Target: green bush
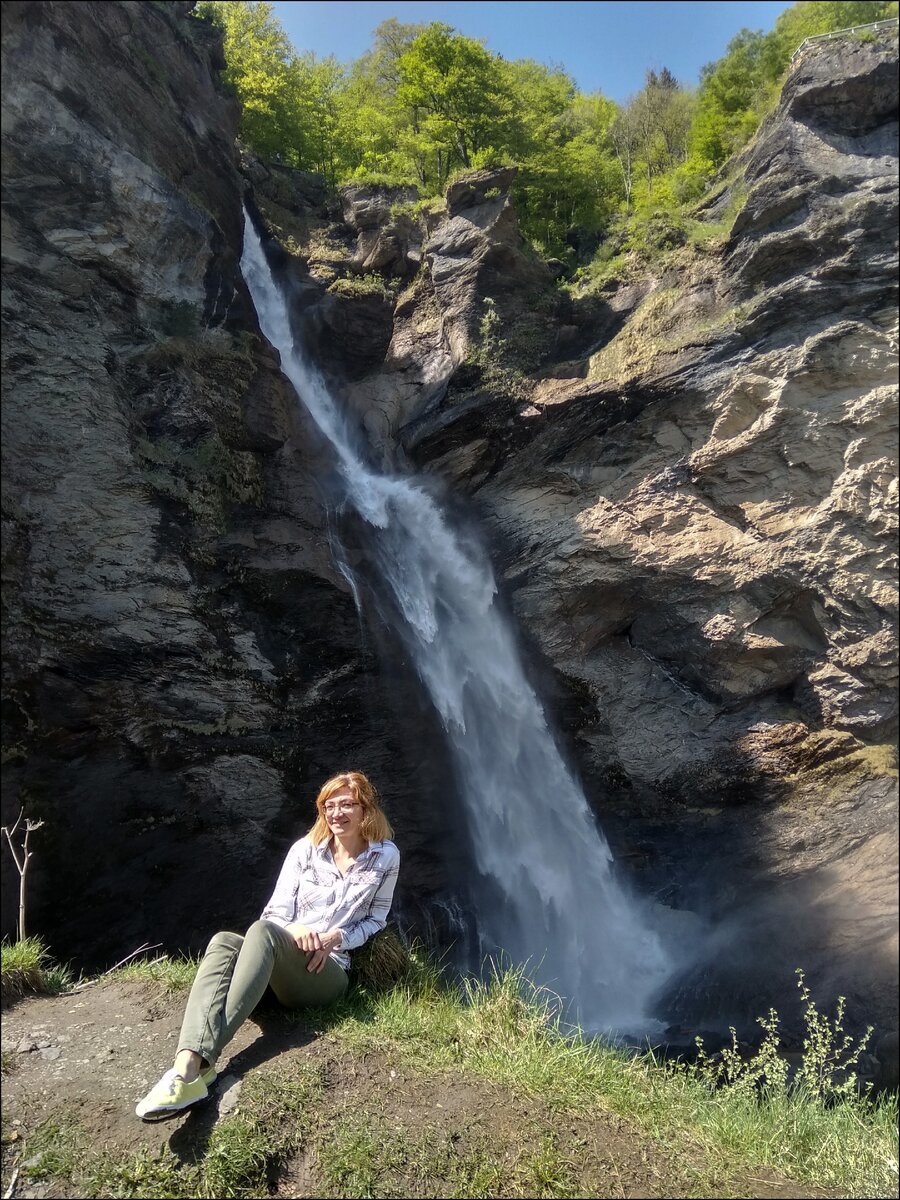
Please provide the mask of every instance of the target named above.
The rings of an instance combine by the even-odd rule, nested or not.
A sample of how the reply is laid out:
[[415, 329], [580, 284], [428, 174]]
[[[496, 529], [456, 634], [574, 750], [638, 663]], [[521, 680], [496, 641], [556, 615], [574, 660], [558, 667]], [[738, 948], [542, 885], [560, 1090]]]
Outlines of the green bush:
[[379, 276], [372, 274], [367, 274], [360, 276], [348, 276], [335, 279], [326, 287], [329, 293], [345, 298], [356, 298], [375, 295], [388, 296], [389, 293], [384, 280]]
[[804, 1101], [814, 1104], [827, 1104], [839, 1099], [850, 1099], [858, 1093], [856, 1068], [873, 1032], [872, 1025], [857, 1042], [844, 1030], [846, 997], [838, 997], [834, 1018], [819, 1011], [806, 983], [802, 968], [796, 971], [802, 1001], [805, 1030], [802, 1059], [793, 1078], [790, 1073], [788, 1063], [781, 1053], [780, 1019], [774, 1009], [757, 1020], [764, 1032], [764, 1039], [752, 1056], [742, 1055], [734, 1027], [730, 1028], [731, 1044], [714, 1056], [707, 1054], [701, 1036], [695, 1039], [699, 1051], [697, 1061], [682, 1068], [691, 1076], [714, 1090], [724, 1086], [735, 1093], [780, 1100], [799, 1095]]
[[72, 974], [68, 967], [58, 965], [52, 961], [49, 952], [40, 938], [30, 937], [11, 943], [4, 941], [0, 950], [2, 954], [2, 999], [4, 1004], [27, 993], [59, 994], [72, 986]]

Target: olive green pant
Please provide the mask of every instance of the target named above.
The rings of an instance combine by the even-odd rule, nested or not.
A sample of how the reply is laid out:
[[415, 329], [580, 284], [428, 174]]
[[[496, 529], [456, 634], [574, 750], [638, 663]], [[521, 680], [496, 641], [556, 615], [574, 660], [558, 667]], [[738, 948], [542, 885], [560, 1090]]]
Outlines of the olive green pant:
[[218, 932], [210, 941], [192, 986], [178, 1042], [178, 1049], [194, 1051], [213, 1064], [220, 1052], [251, 1013], [269, 985], [280, 1003], [290, 1007], [328, 1004], [343, 995], [348, 985], [348, 973], [329, 955], [320, 973], [307, 970], [310, 954], [299, 948], [290, 934], [274, 922], [259, 920], [250, 927], [244, 937], [230, 932]]

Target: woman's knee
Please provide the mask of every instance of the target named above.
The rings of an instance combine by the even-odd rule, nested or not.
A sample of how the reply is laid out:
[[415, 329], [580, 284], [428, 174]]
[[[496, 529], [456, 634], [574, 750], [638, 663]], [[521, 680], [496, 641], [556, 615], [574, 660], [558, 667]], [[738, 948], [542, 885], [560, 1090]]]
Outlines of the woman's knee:
[[262, 941], [274, 945], [279, 936], [282, 931], [281, 927], [272, 922], [262, 919], [254, 922], [247, 930], [245, 936], [245, 940], [255, 942]]
[[206, 950], [207, 954], [221, 948], [236, 951], [240, 949], [243, 939], [240, 935], [227, 931], [220, 931], [211, 938]]

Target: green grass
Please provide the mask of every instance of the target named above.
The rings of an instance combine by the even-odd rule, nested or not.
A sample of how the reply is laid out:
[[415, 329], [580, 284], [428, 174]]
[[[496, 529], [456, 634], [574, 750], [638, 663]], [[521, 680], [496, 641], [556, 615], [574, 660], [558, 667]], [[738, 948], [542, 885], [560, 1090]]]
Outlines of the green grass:
[[[181, 1164], [169, 1152], [114, 1155], [94, 1152], [75, 1127], [49, 1123], [28, 1137], [29, 1177], [75, 1179], [85, 1196], [242, 1197], [264, 1195], [279, 1165], [302, 1150], [323, 1194], [338, 1196], [568, 1196], [600, 1194], [580, 1134], [604, 1114], [615, 1114], [644, 1135], [687, 1195], [746, 1195], [755, 1171], [766, 1167], [799, 1182], [865, 1198], [894, 1194], [897, 1175], [897, 1097], [873, 1103], [847, 1081], [855, 1047], [842, 1031], [842, 1005], [832, 1019], [818, 1012], [800, 976], [807, 1023], [805, 1087], [792, 1087], [777, 1055], [777, 1020], [772, 1013], [762, 1022], [768, 1038], [750, 1063], [726, 1056], [685, 1070], [596, 1041], [561, 1026], [553, 997], [530, 985], [519, 970], [499, 973], [489, 982], [458, 987], [444, 981], [435, 963], [415, 948], [402, 983], [384, 992], [357, 986], [328, 1010], [300, 1010], [291, 1017], [324, 1038], [325, 1055], [314, 1061], [293, 1057], [277, 1068], [247, 1076], [237, 1111], [216, 1126], [202, 1158], [195, 1164]], [[465, 1076], [504, 1088], [511, 1103], [523, 1103], [528, 1115], [492, 1132], [472, 1121], [454, 1125], [433, 1115], [404, 1116], [402, 1082], [393, 1110], [382, 1092], [328, 1091], [323, 1074], [335, 1053], [362, 1067], [373, 1053], [392, 1063], [420, 1090], [431, 1080], [446, 1089]], [[141, 980], [173, 992], [190, 986], [196, 962], [161, 958], [120, 967], [109, 980]]]
[[[505, 1184], [505, 1194], [510, 1195], [510, 1178], [498, 1156], [496, 1147], [482, 1134], [469, 1138], [470, 1145], [460, 1146], [456, 1133], [429, 1125], [404, 1130], [404, 1137], [398, 1137], [395, 1120], [379, 1113], [351, 1110], [339, 1117], [332, 1130], [332, 1136], [322, 1140], [317, 1150], [317, 1160], [325, 1195], [347, 1197], [404, 1197], [410, 1194], [475, 1198], [496, 1195], [501, 1184]], [[541, 1193], [528, 1190], [518, 1194], [535, 1196]]]
[[209, 1194], [200, 1191], [201, 1171], [196, 1167], [181, 1164], [167, 1147], [155, 1155], [144, 1146], [135, 1154], [118, 1156], [93, 1150], [86, 1132], [73, 1120], [52, 1119], [44, 1122], [27, 1137], [26, 1151], [28, 1165], [24, 1172], [29, 1181], [43, 1182], [61, 1179], [77, 1186], [81, 1195], [95, 1197], [155, 1197], [159, 1200], [181, 1199]]
[[[28, 938], [23, 941], [2, 944], [2, 993], [4, 1001], [30, 993], [56, 995], [71, 990], [75, 983], [73, 972], [68, 966], [55, 963], [40, 938]], [[144, 982], [154, 985], [161, 985], [166, 992], [176, 992], [190, 989], [200, 960], [186, 956], [173, 958], [161, 955], [154, 958], [133, 961], [108, 974], [80, 980], [81, 985], [96, 983], [107, 978], [111, 980]]]
[[344, 177], [339, 184], [339, 189], [354, 187], [365, 187], [391, 189], [402, 188], [419, 188], [419, 181], [411, 175], [395, 174], [382, 172], [368, 171], [359, 166], [353, 173]]
[[13, 943], [2, 942], [2, 997], [4, 1002], [27, 993], [59, 994], [72, 986], [72, 974], [68, 967], [52, 963], [44, 943], [38, 938], [30, 937]]
[[162, 985], [164, 992], [171, 993], [187, 990], [191, 987], [199, 964], [199, 958], [187, 956], [172, 958], [164, 954], [151, 959], [137, 960], [116, 969], [109, 977], [122, 981], [134, 981]]
[[374, 295], [385, 296], [389, 294], [385, 281], [382, 277], [374, 274], [367, 274], [362, 276], [351, 276], [335, 279], [326, 287], [329, 293], [343, 297], [352, 298]]
[[[854, 1094], [829, 1104], [804, 1092], [770, 1091], [761, 1098], [740, 1088], [712, 1088], [707, 1080], [660, 1065], [650, 1055], [632, 1056], [603, 1043], [564, 1031], [553, 1015], [551, 1003], [513, 971], [488, 984], [471, 984], [465, 998], [442, 986], [426, 967], [417, 981], [379, 997], [346, 999], [324, 1024], [312, 1011], [304, 1014], [357, 1053], [376, 1048], [394, 1053], [410, 1070], [434, 1074], [451, 1068], [473, 1073], [507, 1087], [516, 1094], [539, 1098], [560, 1114], [585, 1115], [604, 1109], [630, 1120], [683, 1160], [685, 1169], [694, 1173], [698, 1195], [725, 1194], [731, 1178], [764, 1165], [796, 1180], [866, 1196], [893, 1194], [897, 1176], [897, 1098], [875, 1103]], [[683, 1158], [687, 1145], [696, 1152], [693, 1164]]]
[[27, 1179], [38, 1181], [64, 1179], [78, 1187], [78, 1194], [87, 1197], [146, 1197], [164, 1200], [194, 1197], [201, 1200], [269, 1195], [269, 1172], [301, 1146], [309, 1135], [323, 1090], [322, 1072], [312, 1064], [295, 1064], [290, 1068], [247, 1078], [238, 1111], [214, 1128], [202, 1159], [197, 1164], [183, 1163], [166, 1147], [156, 1153], [143, 1146], [136, 1154], [95, 1151], [77, 1122], [55, 1119], [44, 1122], [27, 1138]]

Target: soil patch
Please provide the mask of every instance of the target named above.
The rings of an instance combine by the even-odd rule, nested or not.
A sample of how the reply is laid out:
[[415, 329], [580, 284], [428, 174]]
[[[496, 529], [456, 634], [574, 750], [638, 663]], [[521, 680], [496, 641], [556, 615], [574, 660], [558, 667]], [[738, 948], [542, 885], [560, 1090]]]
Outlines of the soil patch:
[[[209, 1102], [177, 1119], [149, 1125], [134, 1118], [134, 1105], [172, 1061], [183, 1010], [185, 994], [166, 995], [147, 983], [110, 982], [75, 994], [23, 999], [6, 1011], [3, 1026], [3, 1192], [18, 1166], [14, 1197], [79, 1197], [77, 1185], [64, 1178], [30, 1180], [27, 1168], [31, 1135], [47, 1121], [79, 1126], [94, 1150], [122, 1155], [169, 1149], [185, 1164], [199, 1161], [216, 1126], [242, 1110], [239, 1084], [248, 1077], [315, 1065], [324, 1085], [311, 1133], [299, 1152], [277, 1166], [269, 1180], [272, 1197], [355, 1195], [438, 1197], [473, 1195], [523, 1196], [530, 1181], [546, 1195], [652, 1198], [684, 1195], [691, 1152], [676, 1156], [617, 1116], [602, 1111], [585, 1118], [555, 1112], [546, 1104], [473, 1076], [455, 1072], [419, 1076], [383, 1051], [351, 1055], [333, 1034], [315, 1034], [274, 1006], [262, 1005], [240, 1031], [219, 1064], [220, 1080]], [[826, 1197], [834, 1193], [796, 1185], [762, 1169], [732, 1188], [734, 1196], [797, 1198]], [[356, 1159], [344, 1153], [355, 1145]]]

